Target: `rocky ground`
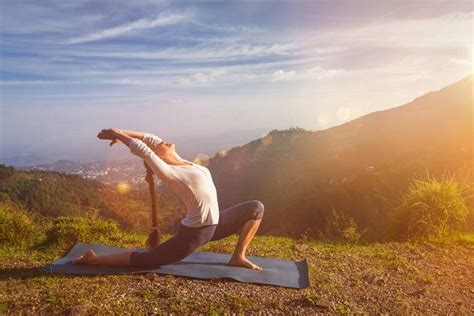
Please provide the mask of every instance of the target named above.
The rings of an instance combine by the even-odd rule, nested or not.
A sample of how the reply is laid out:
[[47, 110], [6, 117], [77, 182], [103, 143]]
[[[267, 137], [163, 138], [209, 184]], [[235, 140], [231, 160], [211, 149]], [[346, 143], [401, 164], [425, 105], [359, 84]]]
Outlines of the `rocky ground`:
[[[154, 274], [119, 276], [89, 276], [42, 275], [38, 269], [63, 254], [64, 248], [44, 252], [3, 249], [0, 255], [0, 313], [66, 313], [75, 314], [128, 312], [137, 313], [209, 314], [234, 313], [257, 314], [263, 311], [274, 314], [288, 314], [341, 313], [352, 312], [406, 314], [418, 313], [429, 314], [474, 314], [474, 244], [471, 236], [464, 241], [449, 243], [382, 243], [363, 245], [336, 244], [276, 237], [257, 237], [252, 243], [248, 255], [267, 256], [296, 260], [307, 258], [310, 266], [311, 287], [302, 290], [242, 283], [231, 280], [202, 280]], [[230, 252], [235, 242], [235, 236], [206, 245], [201, 251]]]

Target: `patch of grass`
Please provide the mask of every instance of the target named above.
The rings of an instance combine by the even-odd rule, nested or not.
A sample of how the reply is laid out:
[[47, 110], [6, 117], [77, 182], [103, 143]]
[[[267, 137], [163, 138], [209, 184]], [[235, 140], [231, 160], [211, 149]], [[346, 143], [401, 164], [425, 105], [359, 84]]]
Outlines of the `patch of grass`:
[[303, 295], [303, 299], [310, 305], [315, 306], [317, 303], [321, 298], [320, 293], [318, 292], [313, 288], [308, 288], [304, 290]]
[[218, 307], [212, 307], [207, 311], [209, 316], [215, 316], [222, 315], [224, 314], [225, 310]]
[[42, 262], [51, 261], [57, 258], [58, 256], [63, 254], [63, 249], [55, 248], [43, 248], [39, 249], [31, 248], [27, 248], [12, 246], [0, 246], [0, 262], [14, 261], [18, 263], [23, 262], [27, 263], [37, 261]]
[[374, 258], [378, 260], [380, 264], [379, 267], [385, 269], [391, 270], [408, 269], [412, 267], [409, 261], [395, 250], [391, 249], [389, 245], [377, 244], [377, 247], [367, 247], [366, 250], [370, 250], [366, 252], [366, 256]]
[[[257, 236], [250, 245], [247, 251], [248, 256], [258, 255], [259, 256], [270, 256], [280, 258], [293, 259], [298, 259], [295, 255], [294, 248], [295, 240], [287, 237], [263, 236]], [[205, 251], [223, 253], [231, 254], [234, 250], [238, 240], [238, 236], [234, 234], [222, 240], [210, 242], [200, 248], [200, 251]]]
[[157, 296], [161, 298], [165, 298], [167, 299], [171, 298], [175, 296], [175, 290], [170, 287], [166, 286], [162, 288], [161, 288], [158, 293]]
[[362, 235], [357, 224], [354, 219], [349, 216], [344, 211], [337, 210], [333, 207], [323, 218], [325, 219], [325, 224], [323, 229], [320, 233], [320, 238], [327, 240], [332, 240], [345, 242], [354, 243], [358, 242]]
[[48, 230], [47, 235], [46, 244], [48, 245], [73, 246], [77, 241], [84, 242], [110, 244], [122, 240], [124, 234], [115, 222], [98, 218], [78, 217], [58, 217], [53, 223], [52, 227]]
[[436, 235], [429, 236], [425, 238], [420, 240], [421, 243], [425, 243], [432, 244], [439, 246], [448, 246], [457, 245], [465, 247], [470, 249], [474, 249], [474, 233], [454, 232], [450, 234]]
[[256, 304], [255, 299], [252, 298], [244, 295], [238, 294], [230, 294], [226, 296], [227, 304], [226, 304], [230, 310], [235, 311], [246, 311], [253, 308]]
[[0, 314], [2, 315], [6, 315], [7, 313], [8, 307], [6, 303], [0, 302]]
[[155, 290], [151, 289], [145, 289], [141, 294], [144, 300], [154, 300], [158, 295], [158, 294]]
[[337, 312], [341, 314], [348, 314], [350, 311], [347, 307], [341, 304], [339, 304], [336, 308]]
[[42, 232], [36, 224], [38, 218], [29, 212], [20, 205], [18, 205], [8, 200], [0, 201], [0, 244], [4, 246], [29, 247], [42, 239]]
[[471, 211], [467, 205], [466, 200], [466, 194], [471, 191], [470, 186], [457, 181], [453, 176], [447, 175], [440, 179], [436, 179], [429, 176], [425, 178], [415, 178], [412, 182], [402, 199], [401, 205], [396, 209], [395, 218], [396, 232], [402, 236], [408, 238], [417, 238], [435, 235], [444, 235], [449, 234], [453, 231], [462, 230]]

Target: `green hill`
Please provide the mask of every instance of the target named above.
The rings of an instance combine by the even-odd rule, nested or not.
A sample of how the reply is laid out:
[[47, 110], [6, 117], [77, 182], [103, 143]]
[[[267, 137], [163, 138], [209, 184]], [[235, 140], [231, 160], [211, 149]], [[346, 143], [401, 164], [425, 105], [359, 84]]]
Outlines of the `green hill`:
[[[128, 192], [121, 192], [112, 186], [105, 185], [95, 181], [84, 179], [78, 176], [54, 172], [34, 171], [23, 171], [0, 165], [0, 200], [10, 200], [25, 207], [30, 212], [51, 220], [60, 216], [87, 217], [97, 217], [116, 221], [123, 229], [135, 231], [147, 231], [150, 227], [150, 207], [149, 194], [147, 190], [139, 190], [131, 188]], [[165, 232], [173, 231], [184, 211], [184, 207], [177, 197], [165, 190], [158, 192], [157, 200], [162, 228]]]
[[426, 175], [439, 176], [446, 172], [455, 172], [472, 180], [473, 98], [473, 75], [438, 91], [428, 93], [402, 106], [369, 114], [339, 126], [315, 132], [297, 128], [282, 131], [274, 130], [264, 137], [239, 147], [234, 147], [225, 154], [217, 155], [208, 161], [219, 195], [219, 205], [223, 208], [247, 199], [260, 199], [266, 206], [265, 221], [262, 222], [261, 233], [299, 235], [303, 233], [318, 237], [325, 224], [325, 220], [333, 208], [354, 220], [369, 238], [380, 238], [386, 234], [390, 213], [398, 204], [410, 181], [416, 175]]

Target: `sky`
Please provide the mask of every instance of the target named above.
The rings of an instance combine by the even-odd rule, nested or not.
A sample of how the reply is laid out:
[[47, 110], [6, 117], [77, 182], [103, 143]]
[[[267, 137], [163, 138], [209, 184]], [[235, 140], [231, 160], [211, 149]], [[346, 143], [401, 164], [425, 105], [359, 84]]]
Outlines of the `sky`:
[[471, 1], [407, 1], [207, 1], [92, 1], [74, 0], [14, 1], [0, 0], [0, 162], [12, 164], [30, 164], [55, 161], [61, 159], [88, 160], [130, 156], [129, 152], [117, 146], [111, 148], [95, 137], [101, 129], [110, 127], [151, 132], [176, 144], [176, 150], [184, 159], [193, 159], [199, 154], [213, 157], [217, 151], [226, 150], [264, 136], [271, 130], [298, 127], [310, 130], [320, 130], [343, 123], [368, 113], [404, 104], [427, 92], [439, 89], [465, 77], [473, 72], [473, 6]]

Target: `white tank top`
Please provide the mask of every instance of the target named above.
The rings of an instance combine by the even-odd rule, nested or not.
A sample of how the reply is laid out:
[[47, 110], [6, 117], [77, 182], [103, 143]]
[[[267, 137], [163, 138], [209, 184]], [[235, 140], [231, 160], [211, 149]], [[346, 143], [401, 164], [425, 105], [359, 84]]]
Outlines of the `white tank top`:
[[187, 214], [181, 221], [182, 224], [189, 227], [197, 227], [209, 225], [218, 224], [219, 218], [219, 209], [216, 189], [209, 169], [205, 167], [186, 160], [193, 165], [170, 165], [157, 156], [150, 147], [159, 143], [163, 140], [155, 135], [145, 133], [142, 141], [133, 137], [129, 144], [130, 151], [135, 155], [145, 160], [145, 161], [164, 184], [177, 194], [183, 201], [187, 209]]

